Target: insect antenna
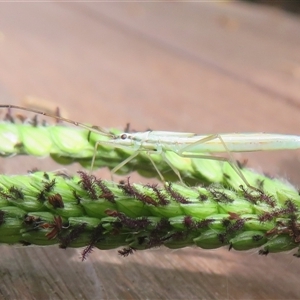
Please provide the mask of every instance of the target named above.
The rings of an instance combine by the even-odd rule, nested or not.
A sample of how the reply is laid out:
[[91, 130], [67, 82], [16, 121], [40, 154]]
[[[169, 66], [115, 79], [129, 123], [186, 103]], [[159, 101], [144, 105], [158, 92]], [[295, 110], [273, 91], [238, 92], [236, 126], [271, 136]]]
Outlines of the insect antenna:
[[10, 110], [12, 109], [16, 109], [30, 112], [34, 113], [48, 117], [56, 119], [57, 121], [66, 122], [82, 128], [86, 129], [90, 132], [92, 132], [106, 136], [110, 137], [114, 137], [114, 134], [101, 127], [97, 126], [89, 126], [84, 124], [80, 122], [75, 121], [60, 116], [59, 113], [56, 115], [33, 109], [31, 109], [15, 105], [6, 105], [0, 104], [0, 109], [3, 108], [7, 108], [10, 115]]

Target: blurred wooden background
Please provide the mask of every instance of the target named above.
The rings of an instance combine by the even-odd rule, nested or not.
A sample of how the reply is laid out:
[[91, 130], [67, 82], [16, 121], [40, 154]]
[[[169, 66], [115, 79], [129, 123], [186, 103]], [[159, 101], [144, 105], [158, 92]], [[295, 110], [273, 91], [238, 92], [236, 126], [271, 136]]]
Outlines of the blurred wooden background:
[[[0, 103], [29, 105], [28, 96], [35, 98], [35, 105], [59, 107], [72, 119], [108, 127], [124, 127], [128, 121], [137, 130], [151, 129], [195, 132], [200, 133], [260, 131], [300, 134], [300, 18], [268, 7], [253, 6], [243, 2], [215, 3], [85, 3], [0, 3]], [[299, 272], [300, 260], [287, 253], [262, 257], [254, 251], [240, 253], [223, 249], [212, 251], [190, 248], [174, 251], [163, 249], [138, 252], [127, 258], [118, 257], [117, 251], [94, 251], [87, 261], [82, 263], [79, 258], [80, 250], [49, 248], [17, 248], [1, 246], [0, 269], [0, 299], [289, 299], [300, 299]], [[248, 159], [250, 166], [285, 178], [300, 186], [299, 167], [300, 151], [279, 151], [281, 152], [237, 155], [237, 159]], [[36, 166], [53, 171], [57, 166], [49, 160], [18, 158], [1, 160], [1, 172], [18, 175]], [[97, 175], [109, 178], [108, 170], [100, 170]], [[74, 173], [79, 166], [71, 166], [69, 171]]]

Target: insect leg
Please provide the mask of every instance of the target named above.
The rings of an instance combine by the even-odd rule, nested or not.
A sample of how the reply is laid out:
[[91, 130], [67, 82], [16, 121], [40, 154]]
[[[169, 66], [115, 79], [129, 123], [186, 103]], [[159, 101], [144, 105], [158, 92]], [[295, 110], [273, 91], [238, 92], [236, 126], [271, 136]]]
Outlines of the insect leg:
[[[233, 170], [237, 173], [247, 186], [253, 189], [257, 189], [250, 185], [238, 166], [226, 144], [222, 138], [221, 135], [217, 134], [212, 134], [214, 135], [208, 135], [208, 136], [185, 147], [184, 147], [177, 152], [178, 155], [183, 157], [194, 158], [200, 158], [216, 160], [223, 161], [229, 163]], [[217, 156], [213, 156], [200, 154], [185, 153], [185, 152], [192, 151], [192, 149], [195, 145], [205, 143], [218, 138], [224, 147], [225, 152], [228, 154], [229, 158]]]
[[112, 177], [113, 177], [113, 173], [114, 174], [125, 165], [137, 156], [140, 152], [141, 151], [137, 151], [135, 152], [124, 160], [119, 164], [111, 170]]
[[[143, 151], [144, 152], [143, 150], [138, 150], [128, 157], [123, 161], [111, 170], [112, 175], [114, 174], [125, 165], [133, 159]], [[158, 174], [163, 183], [165, 180], [163, 176], [157, 167], [155, 163], [151, 157], [151, 152], [149, 151], [150, 152], [146, 152], [148, 158], [152, 164], [154, 168]], [[182, 181], [180, 175], [176, 169], [177, 173], [171, 165], [171, 163], [167, 162], [178, 176], [181, 181]], [[156, 154], [158, 153], [154, 152], [152, 152]]]
[[[94, 151], [91, 164], [90, 171], [90, 176], [93, 171], [94, 166], [97, 153], [97, 152], [99, 145], [100, 145], [104, 142], [102, 141], [98, 141], [95, 143], [94, 150]], [[90, 133], [89, 131], [88, 138], [89, 139], [90, 137]]]
[[[176, 175], [179, 179], [182, 184], [185, 185], [178, 170], [176, 169], [166, 156], [164, 152], [161, 152], [162, 159], [166, 162]], [[148, 157], [155, 169], [159, 175], [163, 183], [165, 180], [163, 176], [157, 167], [155, 163], [151, 157], [151, 153], [156, 154], [158, 153], [155, 151], [152, 152], [150, 151], [147, 152]]]
[[[157, 167], [155, 163], [151, 157], [151, 152], [147, 152], [148, 158], [159, 175], [161, 179], [162, 182], [165, 182], [165, 180], [163, 176]], [[155, 151], [154, 153], [156, 153]]]
[[185, 185], [181, 177], [180, 173], [173, 165], [166, 156], [164, 152], [161, 152], [161, 155], [163, 159], [169, 166], [177, 176], [182, 184]]

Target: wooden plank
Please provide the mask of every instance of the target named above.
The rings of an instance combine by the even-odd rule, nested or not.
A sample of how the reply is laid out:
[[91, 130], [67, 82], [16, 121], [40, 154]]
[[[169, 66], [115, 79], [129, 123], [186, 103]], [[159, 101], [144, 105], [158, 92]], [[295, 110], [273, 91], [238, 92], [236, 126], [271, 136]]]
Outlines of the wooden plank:
[[[6, 102], [20, 103], [26, 95], [34, 95], [52, 101], [66, 110], [71, 118], [104, 126], [124, 126], [129, 120], [135, 129], [143, 130], [147, 128], [192, 131], [203, 133], [231, 131], [270, 131], [300, 134], [299, 101], [300, 36], [294, 33], [300, 31], [299, 19], [272, 9], [262, 9], [235, 2], [227, 5], [203, 3], [20, 3], [0, 3], [0, 92]], [[94, 252], [84, 264], [79, 259], [80, 250], [49, 248], [15, 248], [2, 246], [0, 295], [6, 299], [28, 298], [71, 299], [155, 299], [242, 298], [265, 299], [299, 298], [298, 271], [298, 260], [289, 254], [271, 255], [267, 257], [258, 256], [254, 251], [246, 253], [230, 252], [225, 249], [211, 251], [196, 249], [169, 250], [165, 249], [142, 251], [126, 259], [118, 256], [116, 250]], [[237, 155], [237, 158], [249, 158], [251, 164], [274, 174], [291, 174], [295, 167], [294, 182], [299, 182], [299, 152], [284, 151], [276, 154]], [[50, 169], [57, 167], [48, 160], [40, 161], [17, 158], [1, 163], [2, 172], [21, 173], [37, 165]], [[101, 176], [109, 176], [108, 172], [101, 172]]]

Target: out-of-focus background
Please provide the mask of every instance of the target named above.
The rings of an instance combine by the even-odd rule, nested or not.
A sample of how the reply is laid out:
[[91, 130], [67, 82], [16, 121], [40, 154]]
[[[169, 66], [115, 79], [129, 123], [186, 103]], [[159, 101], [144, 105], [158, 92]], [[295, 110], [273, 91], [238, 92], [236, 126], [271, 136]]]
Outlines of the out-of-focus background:
[[297, 13], [297, 15], [300, 11], [300, 2], [297, 0], [241, 0], [251, 3], [258, 4], [268, 5], [293, 13]]
[[[259, 131], [300, 134], [300, 19], [298, 15], [273, 6], [231, 1], [207, 2], [154, 2], [96, 3], [88, 2], [0, 3], [0, 102], [38, 108], [49, 111], [59, 106], [63, 115], [78, 121], [109, 127], [123, 128], [128, 121], [135, 130], [151, 129], [208, 133]], [[80, 250], [71, 249], [14, 247], [1, 246], [0, 266], [0, 298], [9, 299], [222, 299], [298, 299], [300, 294], [298, 273], [300, 261], [288, 253], [259, 256], [256, 251], [239, 252], [222, 249], [212, 251], [190, 248], [173, 251], [166, 249], [142, 251], [126, 258], [118, 256], [116, 251], [94, 251], [84, 263], [79, 260]], [[280, 151], [276, 152], [234, 155], [236, 159], [248, 159], [249, 166], [286, 179], [300, 187], [299, 165], [300, 151]], [[1, 160], [1, 173], [21, 174], [35, 167], [51, 171], [59, 167], [48, 159], [14, 158]], [[108, 170], [98, 170], [97, 175], [109, 178]], [[67, 168], [74, 173], [78, 166]], [[135, 180], [148, 180], [132, 175]], [[287, 4], [294, 1], [280, 1]]]

